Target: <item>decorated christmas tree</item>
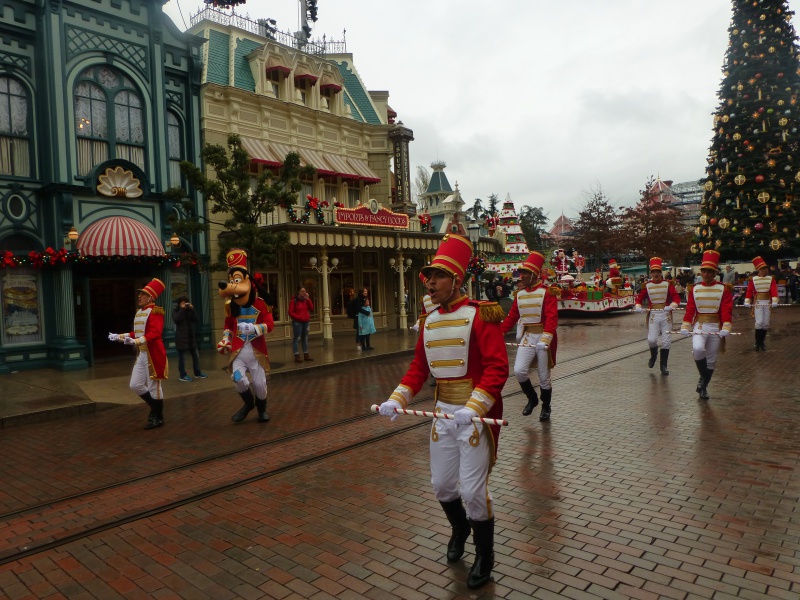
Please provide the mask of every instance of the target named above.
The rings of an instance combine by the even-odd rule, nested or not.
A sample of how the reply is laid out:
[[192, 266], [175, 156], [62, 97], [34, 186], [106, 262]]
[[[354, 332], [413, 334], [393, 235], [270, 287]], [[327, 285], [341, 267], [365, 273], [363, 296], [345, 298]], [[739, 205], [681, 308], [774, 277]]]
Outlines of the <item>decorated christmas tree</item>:
[[700, 215], [691, 249], [693, 253], [715, 248], [726, 259], [736, 258], [749, 259], [756, 255], [780, 256], [797, 253], [800, 243], [797, 194], [800, 190], [800, 104], [800, 68], [796, 33], [791, 21], [794, 13], [788, 9], [788, 2], [781, 0], [733, 0], [733, 14], [729, 30], [730, 40], [723, 67], [723, 78], [719, 93], [720, 103], [714, 115], [714, 134], [710, 148]]

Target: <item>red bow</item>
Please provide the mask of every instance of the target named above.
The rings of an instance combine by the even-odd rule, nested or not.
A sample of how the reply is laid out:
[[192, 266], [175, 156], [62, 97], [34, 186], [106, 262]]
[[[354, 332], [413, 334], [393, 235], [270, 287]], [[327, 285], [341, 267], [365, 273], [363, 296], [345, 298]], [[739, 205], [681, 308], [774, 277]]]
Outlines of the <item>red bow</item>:
[[41, 267], [42, 263], [42, 255], [41, 255], [35, 251], [31, 251], [28, 255], [32, 265], [36, 268]]
[[6, 251], [3, 255], [2, 261], [3, 267], [13, 267], [18, 266], [14, 258], [14, 255], [12, 251]]
[[258, 287], [263, 287], [264, 282], [264, 278], [262, 274], [260, 273], [256, 273], [252, 276], [254, 281]]
[[311, 208], [316, 210], [317, 209], [319, 205], [319, 200], [315, 197], [313, 198], [309, 196], [309, 203], [308, 203]]

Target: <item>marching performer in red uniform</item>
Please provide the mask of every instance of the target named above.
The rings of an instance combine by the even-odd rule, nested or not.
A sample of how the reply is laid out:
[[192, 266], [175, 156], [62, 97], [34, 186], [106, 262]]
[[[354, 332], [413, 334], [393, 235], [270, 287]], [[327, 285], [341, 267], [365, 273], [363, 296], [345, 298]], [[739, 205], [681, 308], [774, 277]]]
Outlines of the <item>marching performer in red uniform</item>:
[[716, 280], [720, 254], [712, 249], [704, 252], [700, 270], [702, 281], [687, 288], [687, 306], [680, 333], [685, 336], [693, 334], [693, 355], [700, 377], [696, 390], [703, 400], [709, 400], [707, 388], [713, 374], [720, 349], [724, 349], [724, 338], [730, 335], [732, 327], [733, 299], [731, 287]]
[[150, 411], [145, 429], [157, 428], [164, 424], [163, 409], [164, 402], [161, 381], [168, 378], [168, 366], [165, 349], [162, 338], [164, 323], [164, 309], [154, 305], [155, 300], [165, 289], [164, 283], [158, 279], [153, 279], [138, 294], [138, 310], [135, 316], [133, 330], [123, 334], [109, 333], [109, 340], [135, 346], [137, 354], [130, 381], [129, 387], [150, 406]]
[[765, 261], [759, 256], [752, 260], [754, 266], [758, 273], [749, 280], [745, 296], [745, 306], [752, 307], [752, 313], [755, 317], [755, 349], [765, 351], [766, 347], [764, 343], [770, 323], [771, 309], [776, 307], [778, 303], [778, 288], [774, 277], [769, 274], [769, 269]]
[[558, 314], [558, 289], [549, 288], [538, 280], [545, 258], [540, 252], [532, 252], [520, 268], [520, 279], [525, 287], [518, 291], [510, 310], [501, 327], [504, 334], [511, 330], [518, 322], [522, 329], [517, 336], [518, 345], [514, 369], [514, 373], [528, 400], [522, 414], [526, 416], [531, 414], [538, 401], [537, 395], [529, 376], [530, 367], [537, 367], [542, 398], [542, 407], [539, 419], [544, 422], [550, 419], [552, 391], [551, 370], [556, 364]]
[[228, 267], [228, 282], [222, 281], [218, 283], [220, 297], [226, 298], [223, 338], [216, 346], [221, 354], [231, 354], [228, 366], [228, 371], [244, 404], [232, 417], [233, 422], [242, 422], [254, 407], [258, 410], [258, 422], [266, 422], [270, 420], [267, 411], [267, 390], [266, 371], [270, 370], [266, 342], [264, 335], [274, 329], [272, 310], [259, 296], [255, 283], [250, 277], [247, 267], [247, 253], [241, 249], [231, 249], [226, 256]]
[[470, 300], [460, 290], [473, 247], [467, 238], [449, 233], [444, 238], [431, 264], [422, 269], [428, 279], [426, 284], [432, 303], [439, 306], [423, 317], [422, 332], [418, 339], [412, 364], [389, 400], [380, 405], [379, 414], [395, 418], [395, 409], [406, 407], [426, 382], [429, 372], [436, 377], [436, 411], [456, 415], [454, 420], [434, 419], [429, 445], [433, 489], [452, 527], [452, 535], [447, 548], [447, 561], [454, 562], [461, 558], [471, 528], [476, 549], [476, 559], [469, 572], [467, 584], [470, 589], [478, 588], [489, 581], [494, 562], [494, 518], [492, 500], [487, 484], [489, 471], [496, 458], [499, 427], [471, 422], [474, 416], [502, 419], [502, 389], [508, 376], [508, 359], [500, 324], [504, 313], [497, 303]]
[[664, 280], [662, 270], [662, 259], [654, 256], [649, 262], [651, 279], [643, 285], [641, 290], [636, 299], [635, 312], [642, 312], [645, 299], [649, 302], [648, 327], [648, 343], [651, 355], [648, 364], [649, 369], [654, 367], [658, 353], [658, 338], [661, 337], [660, 369], [663, 376], [670, 375], [667, 366], [671, 343], [672, 321], [672, 311], [680, 305], [680, 297], [671, 281]]

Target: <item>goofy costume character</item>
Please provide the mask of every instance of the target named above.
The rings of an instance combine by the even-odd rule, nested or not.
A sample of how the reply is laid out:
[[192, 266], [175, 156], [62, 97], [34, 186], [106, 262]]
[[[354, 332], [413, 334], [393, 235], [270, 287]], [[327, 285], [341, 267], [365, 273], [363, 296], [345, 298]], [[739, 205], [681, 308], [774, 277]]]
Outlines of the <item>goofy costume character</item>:
[[226, 256], [228, 267], [228, 281], [222, 281], [218, 283], [220, 297], [226, 299], [223, 338], [217, 345], [218, 352], [231, 355], [227, 369], [244, 404], [232, 417], [232, 422], [242, 422], [253, 408], [257, 408], [258, 422], [269, 422], [267, 411], [267, 388], [266, 373], [269, 369], [268, 353], [264, 335], [275, 328], [271, 308], [258, 295], [256, 286], [247, 269], [247, 253], [241, 249], [231, 249]]
[[164, 309], [154, 305], [155, 299], [165, 290], [165, 285], [160, 279], [154, 279], [139, 291], [138, 298], [139, 309], [136, 313], [132, 331], [120, 334], [109, 333], [108, 340], [136, 346], [137, 355], [130, 381], [129, 387], [147, 403], [151, 409], [145, 429], [157, 428], [164, 424], [163, 410], [164, 402], [161, 381], [168, 378], [168, 363], [162, 337], [164, 325]]

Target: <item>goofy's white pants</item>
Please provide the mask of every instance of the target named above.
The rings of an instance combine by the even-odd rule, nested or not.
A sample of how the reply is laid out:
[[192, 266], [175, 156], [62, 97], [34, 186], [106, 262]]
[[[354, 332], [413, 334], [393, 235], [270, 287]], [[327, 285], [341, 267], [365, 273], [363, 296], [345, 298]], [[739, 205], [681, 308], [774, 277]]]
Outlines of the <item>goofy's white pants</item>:
[[231, 377], [235, 384], [237, 392], [241, 394], [247, 391], [252, 383], [256, 398], [259, 400], [265, 400], [267, 396], [267, 387], [266, 374], [255, 355], [251, 343], [246, 343], [231, 363], [231, 367], [232, 373]]

